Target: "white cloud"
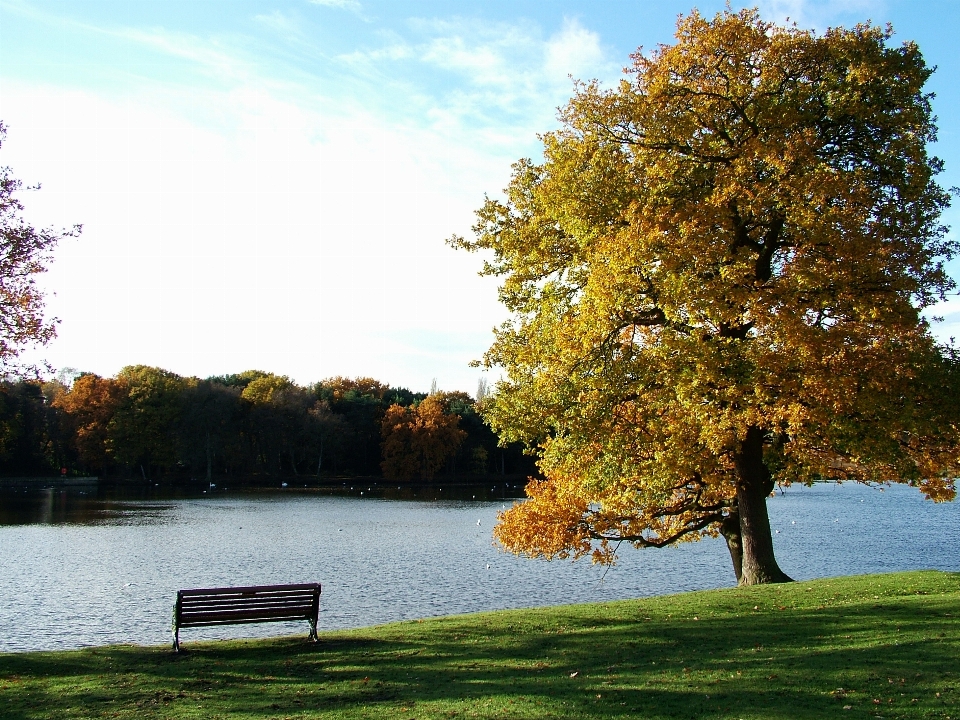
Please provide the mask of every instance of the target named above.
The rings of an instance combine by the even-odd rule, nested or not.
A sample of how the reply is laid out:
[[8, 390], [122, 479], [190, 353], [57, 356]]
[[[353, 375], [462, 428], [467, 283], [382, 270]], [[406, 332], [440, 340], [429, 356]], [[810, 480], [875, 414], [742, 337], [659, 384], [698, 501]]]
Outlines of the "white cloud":
[[349, 11], [361, 15], [363, 9], [361, 3], [356, 0], [307, 0], [310, 4]]
[[277, 33], [288, 38], [302, 38], [302, 33], [298, 24], [288, 16], [278, 10], [276, 10], [269, 14], [260, 14], [254, 16], [254, 20]]
[[599, 35], [586, 29], [578, 21], [567, 19], [559, 33], [549, 39], [546, 44], [545, 69], [549, 76], [558, 77], [570, 75], [578, 79], [592, 79], [591, 74], [604, 70], [610, 70], [605, 53], [601, 46]]
[[412, 57], [414, 53], [413, 47], [402, 41], [398, 40], [374, 50], [364, 51], [357, 51], [339, 56], [339, 60], [346, 65], [351, 66], [368, 75], [375, 68], [379, 68], [383, 62], [402, 60]]
[[174, 33], [161, 29], [143, 30], [132, 28], [126, 28], [120, 30], [102, 31], [134, 42], [171, 56], [190, 61], [225, 79], [238, 80], [247, 80], [252, 76], [253, 63], [244, 60], [236, 53], [217, 46], [216, 40], [182, 33]]
[[506, 59], [495, 45], [483, 44], [471, 47], [459, 36], [435, 38], [425, 46], [421, 58], [425, 62], [449, 70], [456, 70], [468, 75], [471, 81], [479, 85], [504, 85], [509, 83], [511, 79], [507, 70]]
[[566, 20], [558, 33], [545, 38], [538, 27], [530, 24], [485, 23], [474, 20], [417, 19], [410, 21], [407, 35], [390, 33], [379, 48], [355, 51], [338, 59], [355, 73], [390, 84], [390, 78], [382, 72], [385, 63], [403, 63], [400, 70], [390, 64], [390, 71], [409, 78], [426, 73], [433, 81], [432, 87], [412, 85], [403, 88], [404, 107], [430, 120], [436, 130], [448, 133], [469, 133], [516, 146], [518, 136], [529, 148], [536, 134], [555, 125], [555, 109], [569, 98], [572, 87], [568, 76], [612, 80], [619, 77], [620, 65], [607, 58], [598, 35], [574, 20]]

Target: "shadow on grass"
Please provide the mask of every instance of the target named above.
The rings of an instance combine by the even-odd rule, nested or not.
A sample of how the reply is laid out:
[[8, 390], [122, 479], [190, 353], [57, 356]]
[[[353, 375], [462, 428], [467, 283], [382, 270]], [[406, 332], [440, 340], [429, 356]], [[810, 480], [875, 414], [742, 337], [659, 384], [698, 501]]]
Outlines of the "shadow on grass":
[[[719, 716], [782, 718], [824, 717], [848, 707], [847, 718], [882, 712], [884, 717], [943, 717], [957, 696], [957, 593], [936, 598], [905, 594], [851, 603], [850, 598], [803, 597], [801, 587], [785, 592], [732, 591], [600, 605], [456, 617], [323, 636], [319, 645], [298, 638], [189, 645], [180, 656], [165, 649], [122, 646], [67, 653], [0, 655], [0, 693], [14, 701], [4, 716], [12, 719], [48, 717], [214, 717], [274, 718], [287, 716], [384, 717], [451, 717], [462, 714], [484, 717], [636, 717], [661, 718]], [[776, 604], [808, 600], [809, 608]]]

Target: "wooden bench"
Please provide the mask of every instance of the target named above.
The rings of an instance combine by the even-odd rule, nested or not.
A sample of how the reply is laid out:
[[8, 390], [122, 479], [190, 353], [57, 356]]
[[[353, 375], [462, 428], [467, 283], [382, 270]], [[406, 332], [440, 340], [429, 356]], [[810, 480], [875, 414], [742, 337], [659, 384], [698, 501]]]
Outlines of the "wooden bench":
[[179, 590], [173, 614], [172, 632], [174, 650], [180, 651], [179, 630], [185, 627], [214, 626], [234, 624], [287, 621], [305, 619], [310, 623], [310, 640], [317, 641], [317, 628], [321, 587], [318, 583], [300, 584]]

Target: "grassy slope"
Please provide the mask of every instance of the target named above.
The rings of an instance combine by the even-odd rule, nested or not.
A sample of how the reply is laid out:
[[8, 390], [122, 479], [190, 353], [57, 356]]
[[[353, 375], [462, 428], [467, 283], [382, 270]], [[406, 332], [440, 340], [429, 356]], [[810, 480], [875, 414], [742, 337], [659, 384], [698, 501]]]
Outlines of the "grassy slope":
[[960, 573], [920, 572], [832, 579], [786, 585], [702, 592], [632, 601], [451, 617], [324, 634], [315, 646], [298, 637], [259, 641], [191, 643], [188, 630], [183, 633], [187, 650], [178, 656], [165, 648], [118, 646], [67, 652], [0, 655], [0, 714], [4, 718], [314, 718], [824, 718], [960, 718]]

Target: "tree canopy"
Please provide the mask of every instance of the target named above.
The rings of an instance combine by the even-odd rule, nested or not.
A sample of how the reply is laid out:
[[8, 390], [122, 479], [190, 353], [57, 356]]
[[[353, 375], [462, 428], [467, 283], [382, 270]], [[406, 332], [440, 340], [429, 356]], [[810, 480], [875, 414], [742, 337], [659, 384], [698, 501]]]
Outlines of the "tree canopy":
[[957, 460], [957, 360], [951, 348], [938, 346], [921, 314], [954, 286], [942, 264], [957, 250], [939, 219], [950, 197], [935, 181], [942, 163], [927, 151], [937, 132], [925, 84], [931, 73], [915, 43], [893, 44], [892, 30], [863, 25], [818, 33], [764, 22], [754, 10], [703, 17], [696, 12], [679, 20], [675, 43], [633, 55], [627, 78], [613, 89], [581, 82], [560, 116], [562, 127], [543, 136], [543, 160], [516, 162], [505, 199], [486, 199], [471, 239], [451, 238], [454, 247], [490, 251], [483, 272], [503, 278], [499, 296], [514, 317], [498, 329], [483, 364], [507, 370], [485, 412], [502, 441], [523, 440], [537, 450], [545, 481], [529, 484], [530, 500], [504, 513], [495, 534], [508, 549], [533, 556], [613, 558], [617, 542], [653, 547], [720, 533], [726, 538], [739, 583], [787, 581], [774, 556], [765, 501], [775, 484], [826, 479], [913, 483], [934, 500], [953, 499]]
[[[43, 318], [43, 295], [36, 285], [36, 275], [45, 272], [52, 251], [61, 238], [80, 234], [79, 224], [69, 231], [37, 230], [22, 217], [24, 207], [16, 195], [24, 189], [22, 181], [14, 177], [10, 168], [3, 166], [0, 170], [0, 369], [5, 375], [22, 370], [16, 362], [26, 346], [35, 343], [44, 344], [54, 337], [56, 321]], [[0, 146], [6, 137], [6, 127], [0, 122]]]

